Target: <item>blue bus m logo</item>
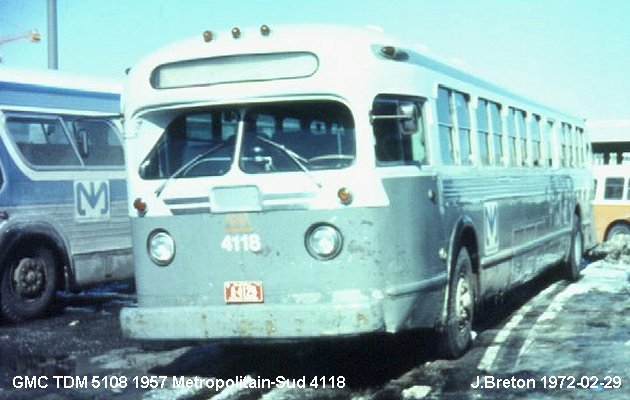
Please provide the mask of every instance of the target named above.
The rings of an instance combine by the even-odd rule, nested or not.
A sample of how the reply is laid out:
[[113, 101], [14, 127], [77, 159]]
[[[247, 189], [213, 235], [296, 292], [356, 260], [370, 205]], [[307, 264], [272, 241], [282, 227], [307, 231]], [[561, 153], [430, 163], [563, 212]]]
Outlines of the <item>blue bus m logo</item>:
[[486, 254], [490, 254], [498, 251], [499, 246], [498, 223], [498, 206], [497, 202], [485, 202], [484, 205], [484, 216], [485, 238], [485, 246]]
[[75, 219], [80, 220], [98, 220], [109, 219], [110, 208], [109, 189], [108, 181], [75, 181]]

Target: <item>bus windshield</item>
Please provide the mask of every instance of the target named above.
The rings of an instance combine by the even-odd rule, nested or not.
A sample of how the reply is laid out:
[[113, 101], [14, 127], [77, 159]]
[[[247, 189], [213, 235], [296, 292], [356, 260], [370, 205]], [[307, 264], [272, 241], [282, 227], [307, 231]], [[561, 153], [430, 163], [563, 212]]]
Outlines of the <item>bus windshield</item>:
[[[354, 123], [350, 110], [338, 101], [298, 101], [213, 107], [191, 109], [179, 114], [167, 124], [162, 137], [141, 165], [140, 176], [144, 179], [168, 179], [184, 177], [217, 176], [226, 174], [235, 165], [247, 174], [254, 174], [344, 168], [353, 163], [355, 156]], [[238, 153], [238, 163], [233, 161]]]

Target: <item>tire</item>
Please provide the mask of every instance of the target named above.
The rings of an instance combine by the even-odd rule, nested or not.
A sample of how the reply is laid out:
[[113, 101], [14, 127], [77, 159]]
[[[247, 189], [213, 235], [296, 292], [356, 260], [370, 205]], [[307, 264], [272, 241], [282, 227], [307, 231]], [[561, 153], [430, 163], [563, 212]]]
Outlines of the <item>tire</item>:
[[573, 282], [577, 281], [580, 277], [580, 269], [584, 251], [584, 246], [583, 235], [580, 228], [580, 218], [575, 215], [571, 235], [571, 242], [568, 255], [563, 264], [563, 272], [566, 279]]
[[609, 241], [617, 235], [623, 234], [630, 235], [630, 224], [622, 222], [619, 222], [615, 223], [611, 226], [610, 227], [606, 233], [605, 241]]
[[472, 327], [474, 315], [474, 289], [472, 277], [472, 263], [468, 252], [465, 247], [461, 247], [458, 252], [452, 269], [452, 273], [449, 284], [449, 292], [447, 308], [447, 318], [444, 330], [440, 335], [440, 339], [439, 352], [441, 357], [452, 359], [458, 358], [465, 353], [472, 343]]
[[23, 248], [18, 248], [13, 254], [8, 257], [8, 262], [2, 272], [0, 287], [0, 314], [6, 319], [12, 322], [18, 322], [40, 316], [50, 307], [57, 289], [58, 275], [52, 250], [44, 246], [30, 246]]

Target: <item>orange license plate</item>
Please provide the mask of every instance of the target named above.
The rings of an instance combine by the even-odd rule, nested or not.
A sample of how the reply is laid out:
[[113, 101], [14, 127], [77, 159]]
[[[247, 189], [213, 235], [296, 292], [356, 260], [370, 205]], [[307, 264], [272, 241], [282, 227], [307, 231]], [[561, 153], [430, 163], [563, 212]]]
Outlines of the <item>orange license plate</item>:
[[226, 303], [263, 303], [263, 289], [262, 282], [258, 281], [228, 281], [224, 283], [224, 296]]

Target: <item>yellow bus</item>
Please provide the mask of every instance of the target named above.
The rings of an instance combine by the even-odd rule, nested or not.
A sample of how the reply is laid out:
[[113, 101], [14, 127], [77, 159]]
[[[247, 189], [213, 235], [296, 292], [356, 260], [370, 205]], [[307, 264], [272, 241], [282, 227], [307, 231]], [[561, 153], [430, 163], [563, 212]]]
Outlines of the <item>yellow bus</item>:
[[593, 171], [596, 187], [593, 203], [594, 220], [597, 237], [600, 242], [609, 240], [619, 234], [630, 234], [630, 141], [626, 138], [630, 130], [630, 120], [621, 119], [617, 120], [599, 120], [589, 121], [587, 125], [592, 133]]
[[618, 165], [597, 165], [593, 167], [593, 172], [596, 184], [595, 198], [593, 201], [593, 209], [596, 233], [599, 241], [607, 241], [619, 234], [630, 234], [630, 164], [622, 164]]

